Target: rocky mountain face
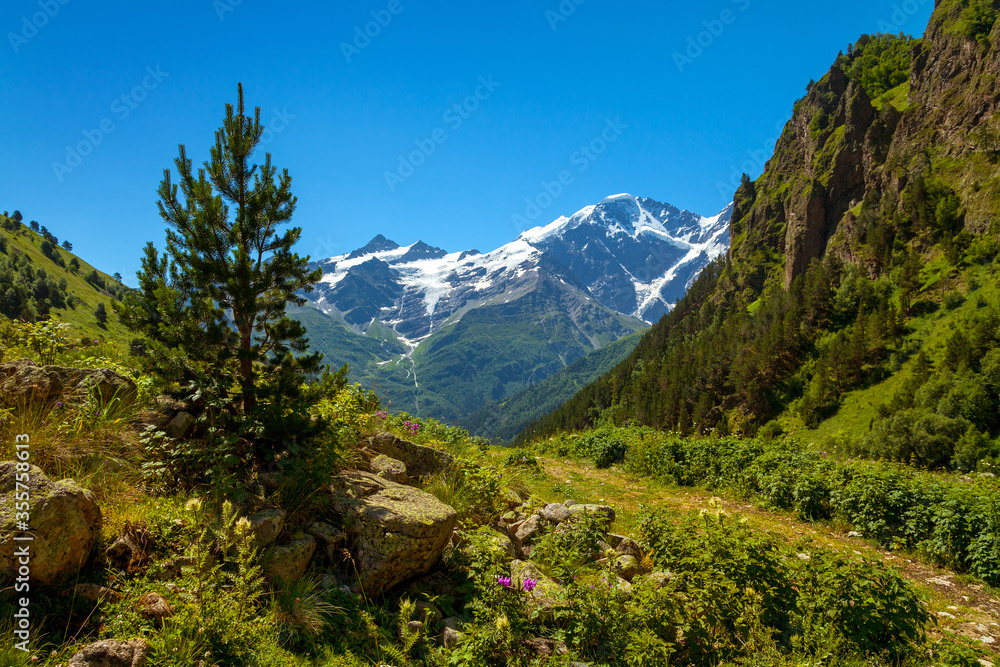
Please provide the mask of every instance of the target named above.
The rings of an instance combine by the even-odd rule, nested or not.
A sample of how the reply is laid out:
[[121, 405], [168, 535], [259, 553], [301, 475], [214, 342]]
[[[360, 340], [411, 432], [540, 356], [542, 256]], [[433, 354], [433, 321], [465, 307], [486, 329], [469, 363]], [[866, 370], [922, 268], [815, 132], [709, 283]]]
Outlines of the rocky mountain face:
[[[555, 412], [530, 427], [521, 437], [589, 426], [599, 413], [683, 432], [716, 430], [753, 435], [762, 426], [774, 432], [810, 432], [829, 418], [856, 436], [856, 450], [878, 456], [895, 447], [895, 456], [909, 456], [909, 443], [935, 436], [940, 448], [919, 454], [928, 464], [964, 466], [956, 439], [945, 427], [1000, 443], [1000, 429], [977, 410], [962, 411], [914, 392], [926, 383], [946, 385], [963, 358], [972, 382], [987, 386], [978, 361], [1000, 341], [983, 334], [971, 345], [953, 332], [974, 326], [962, 319], [986, 318], [983, 331], [992, 331], [986, 317], [996, 309], [995, 289], [1000, 225], [1000, 99], [1000, 2], [989, 0], [939, 0], [922, 39], [900, 35], [861, 36], [798, 101], [763, 173], [755, 182], [745, 176], [734, 197], [728, 255], [700, 275], [680, 305], [647, 333], [631, 356]], [[837, 414], [852, 390], [877, 409], [863, 418]], [[930, 430], [899, 435], [891, 426]], [[916, 375], [915, 385], [896, 392], [905, 378]], [[878, 391], [872, 383], [891, 380], [891, 389]], [[980, 311], [954, 310], [972, 300]], [[947, 351], [927, 341], [948, 339]], [[927, 414], [924, 426], [910, 426]]]
[[311, 313], [298, 314], [309, 329], [314, 346], [325, 352], [330, 363], [350, 362], [357, 380], [377, 382], [396, 400], [392, 408], [445, 418], [461, 418], [527, 387], [593, 351], [645, 327], [669, 311], [704, 266], [727, 249], [731, 205], [711, 219], [649, 199], [620, 194], [542, 227], [526, 231], [512, 242], [486, 254], [474, 250], [451, 252], [420, 242], [403, 247], [379, 234], [363, 248], [318, 262], [325, 276], [309, 296]]

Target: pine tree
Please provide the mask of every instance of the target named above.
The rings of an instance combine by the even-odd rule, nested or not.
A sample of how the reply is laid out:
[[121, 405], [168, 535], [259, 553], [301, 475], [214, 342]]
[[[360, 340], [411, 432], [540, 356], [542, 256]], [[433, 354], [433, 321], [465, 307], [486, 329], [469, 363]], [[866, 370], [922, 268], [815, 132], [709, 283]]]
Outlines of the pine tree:
[[250, 162], [263, 134], [259, 107], [252, 117], [245, 114], [243, 92], [240, 84], [237, 107], [226, 105], [226, 117], [207, 162], [195, 173], [183, 144], [175, 161], [179, 182], [175, 184], [168, 169], [158, 190], [160, 215], [168, 225], [165, 254], [148, 243], [139, 274], [139, 294], [129, 296], [121, 306], [115, 305], [124, 324], [147, 340], [154, 370], [166, 380], [180, 383], [221, 405], [219, 416], [236, 415], [228, 427], [254, 443], [248, 457], [259, 462], [270, 456], [267, 442], [283, 439], [291, 403], [299, 396], [304, 377], [319, 370], [322, 354], [309, 354], [305, 327], [286, 316], [286, 305], [305, 303], [299, 292], [311, 290], [322, 271], [308, 271], [308, 257], [300, 257], [291, 250], [302, 234], [300, 228], [277, 229], [290, 221], [296, 205], [287, 169], [278, 176], [268, 153], [262, 165]]
[[95, 317], [98, 323], [101, 327], [105, 327], [107, 320], [107, 314], [105, 305], [103, 302], [99, 302], [94, 312]]

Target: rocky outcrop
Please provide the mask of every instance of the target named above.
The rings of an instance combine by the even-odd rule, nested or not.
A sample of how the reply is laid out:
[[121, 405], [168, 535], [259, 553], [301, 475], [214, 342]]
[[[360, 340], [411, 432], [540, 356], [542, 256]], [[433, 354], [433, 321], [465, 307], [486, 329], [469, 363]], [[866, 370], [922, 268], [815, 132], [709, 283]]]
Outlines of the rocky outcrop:
[[401, 484], [406, 484], [410, 481], [406, 466], [403, 462], [380, 453], [371, 462], [372, 470], [379, 476], [394, 482]]
[[404, 440], [390, 433], [381, 433], [371, 438], [368, 447], [372, 451], [398, 461], [402, 462], [408, 475], [422, 478], [439, 473], [451, 467], [454, 463], [453, 457], [445, 452]]
[[111, 640], [101, 641], [88, 646], [74, 655], [69, 662], [69, 667], [144, 667], [147, 663], [147, 657], [151, 652], [151, 647], [145, 639], [135, 639], [128, 642], [122, 642]]
[[437, 563], [453, 533], [457, 519], [455, 510], [424, 491], [395, 483], [370, 473], [347, 471], [337, 476], [332, 483], [333, 507], [343, 518], [343, 524], [348, 536], [348, 546], [360, 573], [360, 587], [369, 595], [381, 593], [412, 577], [426, 573]]
[[253, 515], [249, 519], [251, 526], [251, 531], [254, 537], [254, 546], [259, 549], [269, 546], [277, 537], [282, 532], [287, 514], [284, 510], [278, 509], [271, 509], [269, 510], [264, 510]]
[[[72, 479], [52, 483], [38, 467], [30, 466], [26, 472], [18, 472], [16, 462], [2, 462], [0, 466], [0, 580], [13, 577], [20, 566], [14, 552], [27, 544], [30, 549], [30, 580], [41, 583], [55, 583], [77, 573], [87, 561], [101, 530], [102, 516], [93, 493], [81, 487]], [[18, 481], [27, 485], [29, 496], [29, 533], [22, 533], [19, 525], [16, 497]], [[20, 534], [30, 534], [34, 539], [29, 542], [18, 542], [13, 539]]]
[[66, 368], [52, 365], [42, 366], [28, 359], [20, 359], [0, 364], [0, 395], [4, 403], [11, 405], [38, 404], [53, 406], [59, 401], [81, 403], [95, 399], [102, 405], [108, 405], [115, 399], [125, 402], [133, 402], [138, 392], [133, 380], [110, 369], [84, 369]]
[[284, 545], [271, 547], [265, 551], [262, 559], [264, 575], [273, 586], [291, 585], [298, 581], [305, 573], [317, 546], [316, 539], [308, 535]]

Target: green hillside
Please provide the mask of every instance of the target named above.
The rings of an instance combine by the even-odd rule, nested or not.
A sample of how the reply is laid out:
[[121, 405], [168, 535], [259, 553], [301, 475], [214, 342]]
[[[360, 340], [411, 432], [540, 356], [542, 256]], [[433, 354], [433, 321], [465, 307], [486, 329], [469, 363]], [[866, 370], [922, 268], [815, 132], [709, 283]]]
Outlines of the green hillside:
[[[82, 338], [115, 342], [127, 350], [132, 337], [118, 321], [111, 304], [129, 289], [113, 277], [99, 270], [67, 249], [66, 242], [55, 237], [42, 226], [35, 232], [30, 225], [17, 221], [20, 214], [15, 212], [12, 216], [0, 215], [0, 322], [16, 320], [33, 321], [47, 317], [71, 325], [67, 335], [74, 341]], [[102, 326], [95, 312], [103, 303], [106, 320]]]
[[587, 355], [538, 383], [499, 403], [489, 405], [459, 422], [472, 433], [495, 440], [509, 441], [533, 421], [553, 411], [583, 388], [609, 371], [630, 355], [642, 338], [643, 332], [637, 332]]
[[923, 39], [884, 35], [861, 37], [799, 101], [762, 176], [752, 183], [746, 176], [736, 195], [730, 256], [705, 271], [676, 310], [655, 326], [626, 361], [522, 434], [522, 438], [591, 426], [603, 419], [619, 423], [629, 420], [686, 434], [714, 432], [775, 437], [787, 432], [863, 454], [966, 469], [989, 466], [1000, 451], [1000, 426], [995, 417], [1000, 400], [1000, 283], [996, 272], [1000, 229], [1000, 97], [993, 83], [998, 72], [997, 3], [939, 2]]

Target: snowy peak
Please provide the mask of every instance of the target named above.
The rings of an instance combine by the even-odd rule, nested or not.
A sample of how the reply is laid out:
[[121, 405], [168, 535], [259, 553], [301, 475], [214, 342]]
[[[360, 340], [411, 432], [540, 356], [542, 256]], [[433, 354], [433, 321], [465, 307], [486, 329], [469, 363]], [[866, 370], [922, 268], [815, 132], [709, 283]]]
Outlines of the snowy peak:
[[405, 248], [379, 234], [361, 250], [319, 262], [325, 273], [318, 290], [317, 307], [326, 312], [338, 312], [347, 322], [363, 331], [377, 320], [394, 329], [403, 339], [415, 345], [441, 327], [460, 318], [471, 309], [518, 299], [544, 283], [574, 292], [574, 299], [591, 300], [622, 315], [652, 322], [669, 312], [704, 266], [728, 248], [728, 228], [732, 206], [709, 218], [650, 199], [620, 193], [567, 217], [562, 217], [545, 226], [525, 231], [514, 241], [484, 255], [476, 251], [452, 253], [419, 241]]

